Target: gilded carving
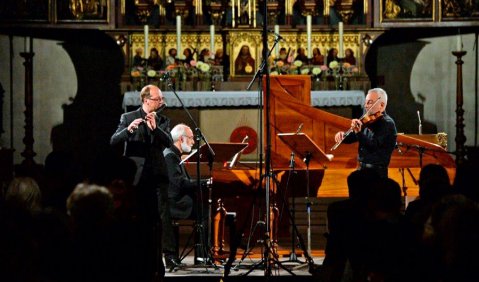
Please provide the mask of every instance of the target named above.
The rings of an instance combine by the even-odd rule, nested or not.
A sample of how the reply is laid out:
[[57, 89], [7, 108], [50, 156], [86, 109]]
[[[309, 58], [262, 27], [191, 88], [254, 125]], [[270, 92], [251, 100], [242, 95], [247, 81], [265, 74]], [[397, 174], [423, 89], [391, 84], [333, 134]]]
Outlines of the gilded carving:
[[102, 18], [106, 12], [107, 6], [106, 0], [70, 0], [69, 7], [72, 14], [76, 19], [93, 18]]

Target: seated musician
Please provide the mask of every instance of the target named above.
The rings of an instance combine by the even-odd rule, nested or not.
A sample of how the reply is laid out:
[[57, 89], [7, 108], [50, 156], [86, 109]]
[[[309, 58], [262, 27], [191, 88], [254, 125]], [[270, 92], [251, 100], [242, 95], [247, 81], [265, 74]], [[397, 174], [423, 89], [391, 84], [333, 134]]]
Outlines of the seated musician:
[[387, 178], [388, 174], [388, 168], [393, 151], [396, 145], [397, 132], [394, 120], [385, 112], [387, 104], [387, 94], [382, 88], [375, 88], [368, 91], [365, 101], [364, 109], [365, 113], [363, 117], [359, 119], [352, 119], [351, 126], [351, 134], [346, 134], [342, 131], [336, 133], [334, 141], [348, 143], [359, 142], [358, 149], [358, 158], [359, 164], [358, 169], [370, 168], [376, 170], [381, 177]]
[[[173, 142], [173, 146], [162, 151], [166, 161], [170, 183], [168, 191], [168, 201], [170, 213], [172, 219], [197, 219], [198, 210], [196, 201], [197, 181], [191, 178], [187, 172], [184, 163], [180, 164], [181, 160], [181, 154], [190, 153], [195, 142], [192, 130], [186, 124], [178, 124], [171, 130], [171, 134]], [[182, 266], [181, 262], [176, 254], [177, 244], [173, 236], [164, 236], [163, 243], [163, 250], [165, 254], [165, 259], [167, 268]], [[200, 215], [202, 219], [202, 223], [207, 221], [203, 220], [207, 214], [203, 211]], [[196, 249], [194, 257], [201, 256]], [[171, 222], [168, 224], [171, 226]]]

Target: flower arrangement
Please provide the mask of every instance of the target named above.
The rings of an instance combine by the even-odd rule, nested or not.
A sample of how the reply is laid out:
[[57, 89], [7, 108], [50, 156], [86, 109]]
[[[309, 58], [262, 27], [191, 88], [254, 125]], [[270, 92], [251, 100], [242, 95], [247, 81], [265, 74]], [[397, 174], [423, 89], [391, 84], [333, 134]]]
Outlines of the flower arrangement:
[[152, 69], [151, 69], [147, 71], [147, 76], [150, 78], [156, 77], [157, 75], [157, 71], [156, 71]]

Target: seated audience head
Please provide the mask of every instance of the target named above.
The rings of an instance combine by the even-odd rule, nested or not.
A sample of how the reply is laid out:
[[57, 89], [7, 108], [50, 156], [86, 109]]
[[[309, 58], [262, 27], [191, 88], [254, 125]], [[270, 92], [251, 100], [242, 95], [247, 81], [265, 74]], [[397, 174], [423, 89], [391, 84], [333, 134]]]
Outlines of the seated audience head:
[[114, 203], [113, 202], [113, 197], [107, 188], [93, 184], [79, 183], [67, 199], [67, 210], [68, 214], [72, 219], [76, 227], [90, 227], [101, 226], [110, 220], [113, 214]]
[[7, 204], [17, 207], [22, 208], [29, 211], [37, 211], [41, 209], [41, 192], [38, 184], [33, 178], [29, 177], [15, 177], [9, 184], [6, 191], [5, 196], [5, 200]]
[[349, 198], [355, 200], [366, 200], [368, 196], [369, 192], [369, 186], [380, 177], [375, 170], [366, 168], [359, 170], [355, 170], [348, 175], [347, 180], [349, 194]]
[[427, 164], [421, 169], [419, 179], [419, 194], [420, 198], [426, 201], [434, 202], [438, 200], [443, 196], [450, 192], [451, 188], [449, 175], [444, 167], [438, 164]]

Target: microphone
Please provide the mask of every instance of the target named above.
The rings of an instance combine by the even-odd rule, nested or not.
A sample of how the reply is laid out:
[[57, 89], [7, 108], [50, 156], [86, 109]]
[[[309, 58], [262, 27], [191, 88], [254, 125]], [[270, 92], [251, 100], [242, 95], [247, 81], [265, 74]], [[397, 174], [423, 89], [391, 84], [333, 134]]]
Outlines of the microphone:
[[299, 134], [302, 129], [303, 125], [303, 123], [299, 123], [301, 124], [299, 125], [295, 134]]
[[270, 33], [271, 33], [276, 36], [277, 39], [281, 41], [281, 40], [284, 41], [284, 38], [283, 37], [272, 30], [270, 29], [266, 30]]
[[165, 81], [169, 79], [170, 77], [170, 72], [167, 71], [163, 73], [160, 77], [160, 81]]
[[294, 158], [295, 156], [294, 152], [291, 152], [290, 157], [291, 155], [289, 166], [289, 168], [294, 168], [295, 164]]
[[417, 113], [419, 122], [418, 129], [419, 136], [420, 135], [422, 135], [422, 124], [420, 115], [420, 111], [418, 109]]

